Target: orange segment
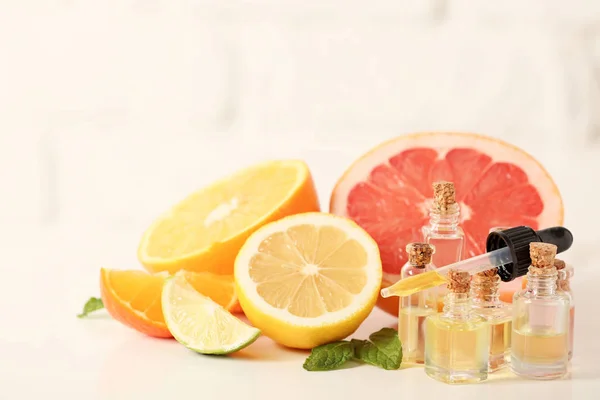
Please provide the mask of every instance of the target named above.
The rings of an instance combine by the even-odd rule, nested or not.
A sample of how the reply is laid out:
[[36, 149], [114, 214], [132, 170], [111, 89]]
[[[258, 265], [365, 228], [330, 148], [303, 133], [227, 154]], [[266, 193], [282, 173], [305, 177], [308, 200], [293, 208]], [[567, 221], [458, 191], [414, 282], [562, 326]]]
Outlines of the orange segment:
[[[119, 270], [101, 269], [101, 294], [104, 305], [113, 318], [138, 331], [154, 337], [172, 337], [166, 326], [161, 305], [161, 293], [164, 282], [168, 275], [166, 273], [154, 274], [136, 270]], [[210, 298], [230, 312], [242, 312], [236, 294], [232, 275], [222, 276], [206, 272], [198, 273], [187, 271], [180, 272], [195, 290]]]
[[232, 275], [219, 275], [206, 272], [195, 273], [188, 271], [181, 271], [177, 274], [183, 275], [188, 283], [198, 292], [208, 297], [215, 302], [220, 305], [226, 310], [233, 313], [242, 313], [235, 290], [234, 280]]
[[163, 282], [167, 275], [152, 275], [142, 271], [130, 270], [112, 270], [102, 268], [100, 284], [102, 300], [107, 310], [113, 318], [134, 329], [150, 336], [168, 338], [172, 336], [166, 326], [162, 312], [160, 298]]
[[[197, 272], [206, 271], [226, 275], [232, 275], [235, 256], [249, 235], [262, 225], [288, 215], [319, 210], [318, 198], [310, 173], [304, 162], [291, 160], [289, 161], [274, 161], [255, 165], [214, 183], [192, 194], [163, 215], [145, 232], [138, 249], [138, 258], [149, 272], [167, 271], [171, 274], [183, 269]], [[291, 240], [289, 237], [280, 240]]]

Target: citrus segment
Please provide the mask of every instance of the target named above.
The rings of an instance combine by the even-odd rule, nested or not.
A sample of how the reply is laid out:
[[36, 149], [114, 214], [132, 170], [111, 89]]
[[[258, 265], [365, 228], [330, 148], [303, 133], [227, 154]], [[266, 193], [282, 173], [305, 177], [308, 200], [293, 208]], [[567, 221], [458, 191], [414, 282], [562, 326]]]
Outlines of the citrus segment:
[[[400, 269], [406, 262], [406, 253], [402, 250], [408, 242], [421, 240], [420, 228], [428, 222], [428, 211], [432, 195], [432, 183], [437, 180], [447, 180], [455, 183], [457, 200], [461, 207], [461, 222], [466, 238], [466, 258], [485, 252], [485, 240], [491, 227], [525, 225], [538, 229], [561, 224], [563, 219], [563, 206], [561, 197], [555, 184], [543, 167], [532, 157], [520, 149], [501, 141], [480, 135], [455, 133], [424, 133], [403, 136], [382, 144], [356, 161], [339, 180], [333, 191], [330, 203], [330, 212], [353, 219], [375, 239], [380, 249], [384, 273], [384, 286], [394, 283], [399, 277]], [[385, 308], [393, 313], [397, 312], [397, 300], [387, 302]]]
[[235, 280], [241, 306], [251, 322], [268, 336], [283, 345], [299, 348], [311, 348], [320, 344], [344, 338], [353, 332], [370, 312], [376, 299], [381, 280], [381, 264], [376, 243], [364, 230], [350, 220], [323, 213], [305, 213], [284, 218], [263, 227], [253, 233], [240, 251], [235, 263]]
[[233, 271], [233, 263], [237, 252], [249, 235], [260, 226], [284, 216], [298, 213], [319, 210], [319, 203], [311, 176], [306, 164], [300, 161], [291, 160], [287, 161], [273, 161], [252, 166], [214, 183], [192, 194], [156, 220], [144, 234], [138, 249], [138, 257], [147, 270], [153, 272], [166, 271], [174, 273], [180, 270], [203, 271], [232, 275]]
[[188, 271], [180, 271], [180, 274], [184, 276], [188, 283], [198, 292], [210, 298], [228, 311], [234, 313], [238, 313], [242, 312], [237, 296], [235, 292], [235, 287], [232, 275], [219, 275], [208, 272], [202, 272], [196, 273]]
[[194, 351], [205, 354], [228, 354], [239, 350], [247, 346], [256, 340], [260, 334], [259, 330], [243, 323], [214, 301], [195, 290], [183, 273], [179, 273], [165, 281], [162, 293], [162, 306], [167, 326], [177, 341]]
[[152, 275], [142, 271], [130, 270], [112, 270], [102, 268], [101, 273], [100, 287], [102, 300], [107, 310], [112, 317], [122, 323], [138, 331], [150, 336], [167, 338], [172, 336], [166, 326], [162, 312], [160, 300], [161, 289], [166, 275], [162, 274]]

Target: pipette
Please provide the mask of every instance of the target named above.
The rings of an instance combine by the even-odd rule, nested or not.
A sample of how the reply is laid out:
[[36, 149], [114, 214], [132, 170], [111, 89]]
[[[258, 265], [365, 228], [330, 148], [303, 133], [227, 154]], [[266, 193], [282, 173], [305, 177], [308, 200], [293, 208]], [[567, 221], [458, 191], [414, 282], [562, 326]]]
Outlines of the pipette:
[[566, 228], [559, 226], [538, 231], [526, 226], [520, 226], [500, 231], [491, 232], [487, 237], [486, 246], [487, 253], [454, 263], [435, 270], [403, 279], [388, 287], [381, 290], [381, 296], [385, 298], [393, 296], [408, 296], [417, 292], [447, 283], [446, 277], [450, 269], [469, 272], [471, 275], [494, 268], [498, 268], [498, 274], [503, 282], [509, 282], [526, 274], [531, 263], [529, 248], [529, 244], [533, 242], [542, 242], [555, 244], [558, 248], [557, 253], [564, 252], [571, 247], [573, 240], [571, 232]]

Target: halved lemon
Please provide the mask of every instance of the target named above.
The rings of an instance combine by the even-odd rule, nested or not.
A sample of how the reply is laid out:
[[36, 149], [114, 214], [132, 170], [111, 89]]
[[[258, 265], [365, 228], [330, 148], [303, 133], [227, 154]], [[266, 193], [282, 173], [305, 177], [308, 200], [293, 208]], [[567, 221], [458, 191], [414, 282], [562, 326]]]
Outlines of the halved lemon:
[[239, 252], [235, 262], [234, 276], [240, 304], [249, 320], [266, 335], [284, 346], [304, 349], [344, 338], [354, 332], [371, 311], [377, 298], [381, 282], [382, 268], [377, 244], [363, 229], [349, 219], [324, 213], [305, 213], [287, 217], [264, 226], [251, 235]]
[[162, 309], [167, 327], [176, 340], [190, 349], [203, 354], [228, 354], [240, 350], [255, 341], [260, 336], [260, 330], [246, 324], [234, 316], [214, 301], [196, 291], [186, 278], [183, 272], [167, 278], [163, 286], [162, 297]]
[[310, 171], [304, 162], [297, 160], [276, 160], [253, 165], [209, 185], [190, 195], [157, 219], [144, 233], [138, 249], [138, 258], [147, 270], [151, 272], [167, 271], [171, 274], [183, 269], [197, 272], [205, 271], [232, 276], [234, 261], [238, 251], [250, 234], [263, 225], [285, 216], [303, 212], [319, 211], [319, 203]]

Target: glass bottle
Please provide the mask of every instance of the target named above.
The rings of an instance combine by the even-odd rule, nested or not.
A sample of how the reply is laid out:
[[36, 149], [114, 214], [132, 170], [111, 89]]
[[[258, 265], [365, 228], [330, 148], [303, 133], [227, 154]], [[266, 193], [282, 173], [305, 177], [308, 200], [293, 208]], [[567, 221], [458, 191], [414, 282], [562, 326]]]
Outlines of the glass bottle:
[[442, 267], [461, 260], [463, 255], [464, 241], [464, 233], [459, 225], [460, 217], [460, 208], [455, 199], [455, 188], [452, 182], [439, 181], [433, 183], [433, 188], [434, 194], [433, 203], [429, 214], [430, 218], [429, 223], [422, 228], [424, 242], [435, 246], [436, 250], [432, 263], [438, 267]]
[[557, 290], [561, 291], [569, 295], [570, 299], [569, 326], [569, 337], [568, 341], [569, 345], [568, 359], [571, 360], [573, 353], [574, 324], [575, 308], [573, 294], [570, 285], [570, 280], [574, 273], [573, 267], [570, 265], [566, 265], [565, 262], [559, 259], [555, 259], [554, 265], [557, 270], [558, 277], [557, 278]]
[[445, 298], [444, 312], [427, 317], [425, 324], [426, 337], [425, 348], [425, 371], [427, 375], [437, 380], [450, 384], [473, 383], [485, 380], [488, 376], [488, 367], [490, 336], [489, 325], [485, 319], [473, 313], [469, 294], [470, 276], [468, 272], [451, 270], [448, 275], [448, 293]]
[[[403, 351], [403, 360], [406, 362], [424, 364], [424, 347], [425, 343], [424, 328], [424, 322], [427, 316], [437, 313], [438, 307], [437, 288], [432, 288], [411, 295], [400, 298], [399, 311], [399, 322], [398, 329]], [[401, 279], [434, 270], [435, 268], [431, 262], [432, 255], [435, 253], [435, 248], [431, 245], [424, 243], [411, 243], [406, 246], [406, 251], [408, 254], [408, 261], [401, 271]]]
[[471, 284], [471, 293], [473, 312], [487, 320], [490, 326], [490, 353], [488, 363], [488, 368], [489, 372], [494, 372], [508, 366], [508, 361], [510, 356], [510, 352], [512, 325], [512, 306], [500, 300], [500, 296], [499, 289], [501, 280], [497, 273], [497, 269], [492, 269], [474, 275]]
[[527, 285], [525, 289], [515, 294], [513, 302], [513, 324], [511, 342], [511, 370], [516, 374], [527, 378], [538, 379], [554, 379], [564, 376], [568, 371], [568, 346], [570, 299], [568, 294], [557, 290], [557, 271], [553, 264], [557, 249], [555, 245], [543, 243], [530, 243], [530, 254], [532, 262], [527, 275]]

